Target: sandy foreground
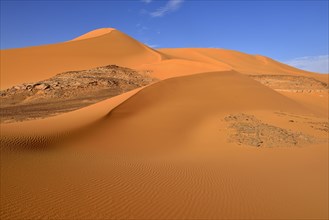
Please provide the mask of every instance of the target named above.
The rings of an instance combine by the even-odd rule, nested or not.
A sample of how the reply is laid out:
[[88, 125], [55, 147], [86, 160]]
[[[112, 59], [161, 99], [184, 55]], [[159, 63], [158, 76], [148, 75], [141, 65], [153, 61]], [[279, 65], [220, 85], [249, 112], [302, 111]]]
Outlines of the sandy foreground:
[[328, 76], [299, 70], [262, 56], [255, 56], [229, 50], [193, 48], [153, 50], [115, 29], [100, 29], [64, 43], [35, 47], [1, 51], [1, 90], [22, 83], [40, 81], [69, 70], [83, 70], [112, 64], [148, 72], [159, 81], [73, 111], [46, 118], [1, 124], [1, 219], [328, 219], [328, 93]]

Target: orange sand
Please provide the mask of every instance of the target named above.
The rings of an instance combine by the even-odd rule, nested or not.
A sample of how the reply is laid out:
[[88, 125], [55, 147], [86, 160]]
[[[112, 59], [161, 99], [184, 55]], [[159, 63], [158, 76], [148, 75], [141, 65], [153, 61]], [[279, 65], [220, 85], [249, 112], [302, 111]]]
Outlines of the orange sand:
[[[323, 75], [299, 70], [262, 56], [255, 56], [223, 49], [163, 49], [155, 51], [116, 30], [105, 29], [94, 31], [69, 42], [53, 45], [1, 51], [1, 89], [15, 84], [43, 79], [62, 71], [82, 69], [98, 66], [112, 64], [153, 71], [153, 75], [163, 80], [147, 87], [129, 92], [82, 109], [45, 119], [7, 124], [1, 124], [1, 219], [188, 219], [328, 219], [328, 133], [311, 127], [310, 122], [328, 121], [328, 93], [297, 94], [275, 91], [244, 75], [247, 74], [291, 74], [308, 76], [327, 81]], [[245, 113], [253, 115], [265, 123], [318, 138], [318, 142], [296, 147], [259, 148], [235, 143], [228, 140], [233, 131], [227, 127], [224, 116], [238, 113]], [[7, 143], [22, 145], [23, 149], [7, 147]], [[49, 146], [49, 139], [59, 141]]]
[[134, 67], [144, 63], [151, 63], [161, 60], [161, 54], [131, 38], [117, 30], [112, 30], [111, 32], [95, 37], [82, 40], [76, 40], [57, 44], [33, 47], [17, 49], [1, 50], [1, 89], [25, 82], [34, 82], [43, 79], [47, 79], [54, 75], [65, 71], [89, 69], [95, 67], [113, 64], [126, 67]]
[[91, 31], [76, 38], [70, 41], [74, 41], [87, 39], [96, 37], [101, 36], [107, 34], [108, 34], [112, 31], [116, 29], [113, 28], [102, 28], [98, 29]]

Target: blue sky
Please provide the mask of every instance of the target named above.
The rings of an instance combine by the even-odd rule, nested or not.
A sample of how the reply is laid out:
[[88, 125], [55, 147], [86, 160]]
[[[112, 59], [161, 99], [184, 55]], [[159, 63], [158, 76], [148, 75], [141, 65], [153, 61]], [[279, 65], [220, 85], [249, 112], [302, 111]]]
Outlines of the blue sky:
[[212, 0], [214, 1], [171, 0], [99, 1], [16, 1], [12, 0], [6, 1], [1, 0], [1, 49], [5, 49], [32, 46], [67, 41], [91, 30], [103, 27], [113, 27], [127, 34], [144, 43], [156, 48], [179, 47], [203, 47], [232, 49], [252, 54], [260, 54], [306, 69], [328, 73], [328, 0], [319, 1], [315, 0], [286, 1], [282, 0], [272, 1], [231, 1]]

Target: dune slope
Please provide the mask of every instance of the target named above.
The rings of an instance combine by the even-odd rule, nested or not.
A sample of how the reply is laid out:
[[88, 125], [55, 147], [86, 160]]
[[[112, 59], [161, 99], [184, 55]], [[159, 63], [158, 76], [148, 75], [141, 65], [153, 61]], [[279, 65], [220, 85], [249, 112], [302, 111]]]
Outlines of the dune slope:
[[112, 28], [101, 28], [99, 29], [93, 30], [89, 32], [78, 37], [71, 40], [72, 41], [82, 40], [96, 37], [104, 35], [109, 33], [114, 30], [116, 29]]
[[92, 33], [82, 37], [77, 40], [62, 43], [17, 49], [1, 50], [1, 90], [14, 85], [23, 83], [43, 80], [51, 77], [61, 72], [82, 70], [102, 66], [113, 64], [125, 67], [133, 68], [142, 64], [156, 62], [162, 59], [162, 55], [159, 53], [117, 30], [112, 30], [101, 35], [96, 35]]
[[278, 62], [266, 57], [257, 55], [255, 56], [231, 50], [204, 48], [182, 48], [154, 50], [121, 32], [112, 28], [100, 28], [87, 33], [70, 41], [56, 44], [16, 49], [1, 50], [1, 89], [5, 89], [16, 84], [42, 80], [53, 76], [58, 73], [73, 70], [80, 70], [93, 68], [99, 66], [104, 66], [113, 64], [126, 67], [153, 71], [155, 77], [163, 79], [179, 76], [212, 71], [223, 71], [234, 70], [242, 73], [251, 74], [288, 74], [310, 76], [320, 79], [327, 82], [329, 80], [321, 75], [300, 70]]
[[[160, 49], [159, 51], [165, 54], [169, 57], [186, 60], [202, 62], [209, 65], [210, 64], [217, 66], [217, 70], [222, 70], [222, 71], [230, 69], [241, 73], [257, 75], [260, 74], [293, 75], [309, 76], [317, 78], [322, 80], [329, 81], [326, 79], [321, 74], [317, 74], [295, 68], [279, 62], [267, 57], [259, 55], [252, 55], [244, 53], [237, 51], [224, 49], [202, 48], [169, 48], [167, 49]], [[165, 75], [161, 74], [160, 77], [165, 77]]]
[[[98, 121], [86, 127], [76, 136], [66, 142], [43, 151], [14, 153], [2, 150], [2, 169], [1, 176], [4, 181], [1, 185], [1, 219], [44, 218], [61, 219], [65, 218], [90, 219], [246, 219], [254, 218], [263, 219], [324, 219], [328, 217], [328, 161], [327, 134], [321, 126], [326, 120], [312, 110], [239, 73], [232, 72], [215, 72], [175, 78], [165, 80], [147, 87], [120, 104], [106, 115], [102, 112]], [[255, 147], [249, 143], [259, 131], [264, 132], [272, 138], [257, 137], [262, 141], [271, 143], [271, 146]], [[235, 139], [242, 134], [243, 139]]]
[[[171, 135], [181, 137], [185, 131], [189, 130], [197, 123], [204, 118], [217, 113], [256, 110], [264, 110], [292, 112], [311, 113], [306, 108], [295, 102], [244, 75], [232, 71], [230, 72], [216, 72], [199, 74], [185, 77], [174, 78], [162, 81], [144, 89], [134, 96], [113, 110], [104, 120], [108, 122], [97, 131], [98, 135], [104, 131], [104, 135], [112, 141], [118, 140], [118, 144], [122, 144], [127, 141], [129, 147], [132, 140], [139, 146], [147, 145], [146, 142], [162, 143], [172, 139]], [[129, 140], [123, 137], [129, 133]], [[172, 140], [175, 144], [176, 139]], [[150, 135], [151, 137], [145, 138]]]
[[[0, 219], [328, 219], [328, 76], [299, 70], [263, 56], [247, 54], [230, 50], [202, 48], [183, 48], [154, 50], [115, 29], [106, 28], [92, 31], [67, 42], [50, 45], [1, 51], [1, 89], [24, 83], [41, 81], [52, 78], [47, 83], [52, 84], [59, 72], [74, 71], [64, 74], [68, 94], [84, 96], [91, 93], [92, 89], [103, 81], [105, 85], [112, 84], [114, 75], [106, 68], [106, 77], [95, 70], [112, 64], [143, 71], [163, 81], [124, 93], [101, 102], [73, 111], [47, 118], [28, 121], [0, 124], [1, 182]], [[131, 86], [133, 74], [128, 74], [124, 86]], [[81, 82], [87, 82], [88, 88], [81, 94]], [[76, 76], [82, 78], [76, 87], [72, 86]], [[34, 96], [22, 86], [23, 94]], [[36, 98], [45, 96], [35, 90]], [[49, 92], [50, 100], [57, 94]], [[32, 86], [43, 87], [39, 82]], [[19, 96], [24, 102], [26, 96]]]

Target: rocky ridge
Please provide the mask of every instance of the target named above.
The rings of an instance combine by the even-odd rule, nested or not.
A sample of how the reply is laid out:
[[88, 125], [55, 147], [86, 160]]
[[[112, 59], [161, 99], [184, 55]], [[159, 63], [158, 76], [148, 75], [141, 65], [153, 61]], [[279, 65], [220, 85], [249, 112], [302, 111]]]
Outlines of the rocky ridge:
[[138, 71], [114, 65], [110, 65], [81, 71], [69, 71], [58, 74], [51, 78], [42, 81], [31, 83], [25, 83], [0, 91], [1, 106], [0, 111], [2, 122], [7, 122], [19, 120], [25, 120], [28, 118], [35, 118], [44, 117], [68, 111], [74, 110], [123, 93], [149, 84], [158, 81], [154, 78], [150, 77], [150, 71]]
[[275, 90], [280, 91], [285, 91], [301, 93], [305, 93], [319, 92], [328, 91], [329, 87], [329, 85], [316, 79], [309, 77], [302, 76], [282, 75], [249, 75], [249, 77]]
[[229, 142], [234, 142], [240, 145], [247, 145], [257, 147], [286, 147], [301, 146], [305, 144], [311, 143], [315, 143], [317, 141], [315, 138], [301, 132], [294, 132], [289, 130], [265, 123], [258, 119], [254, 116], [248, 114], [241, 113], [225, 116], [224, 120], [229, 123], [229, 128], [234, 130], [233, 134], [229, 138]]

